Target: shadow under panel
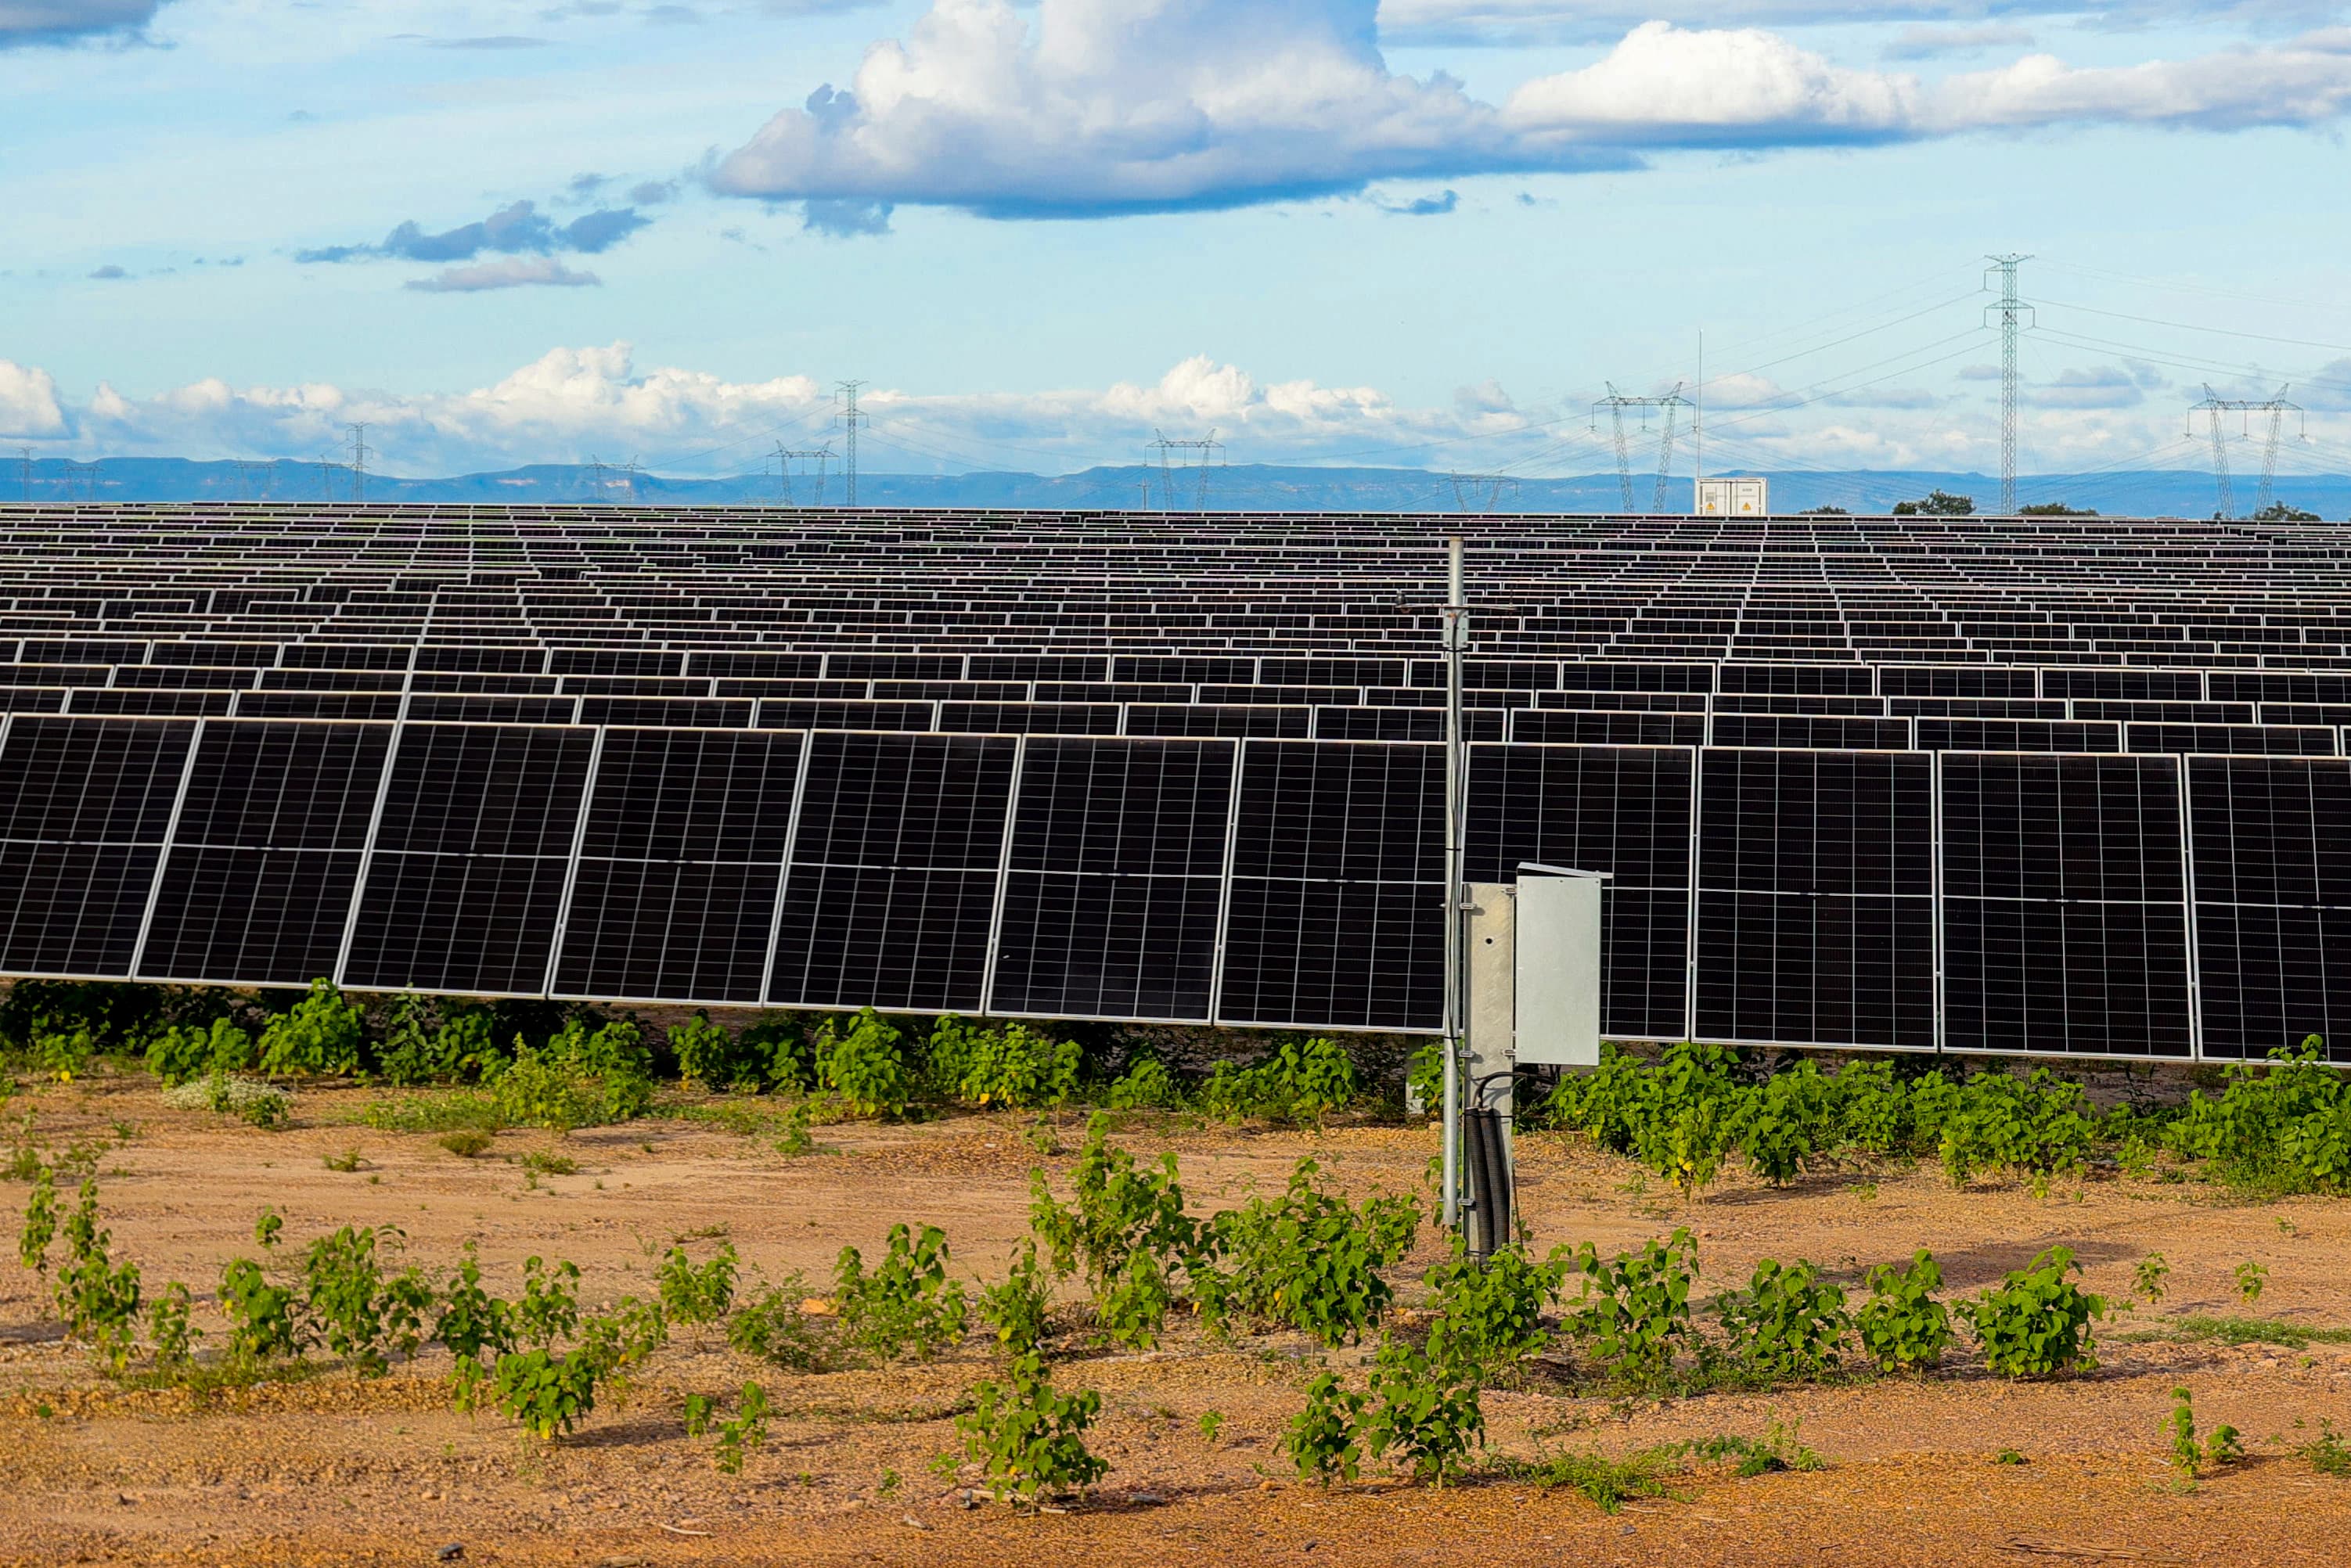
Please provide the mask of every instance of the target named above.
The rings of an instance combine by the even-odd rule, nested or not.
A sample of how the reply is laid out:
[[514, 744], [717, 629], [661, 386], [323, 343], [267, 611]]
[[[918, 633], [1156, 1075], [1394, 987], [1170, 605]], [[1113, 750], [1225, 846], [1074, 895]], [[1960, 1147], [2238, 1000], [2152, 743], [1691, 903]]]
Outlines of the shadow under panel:
[[138, 974], [142, 980], [249, 985], [304, 985], [335, 972], [361, 857], [355, 849], [258, 849], [184, 843], [174, 846], [165, 866]]
[[562, 996], [758, 1005], [761, 997], [779, 868], [775, 864], [594, 859], [582, 856], [573, 890], [554, 989]]
[[474, 994], [543, 994], [569, 862], [562, 857], [388, 852], [381, 843], [371, 858], [343, 985], [363, 988], [416, 988]]

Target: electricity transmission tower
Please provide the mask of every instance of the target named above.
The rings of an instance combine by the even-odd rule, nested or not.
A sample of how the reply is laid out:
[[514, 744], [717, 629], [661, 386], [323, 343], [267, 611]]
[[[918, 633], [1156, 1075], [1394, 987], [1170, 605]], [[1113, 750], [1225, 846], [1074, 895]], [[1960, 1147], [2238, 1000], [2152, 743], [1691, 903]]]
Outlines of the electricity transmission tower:
[[1194, 509], [1204, 512], [1208, 491], [1210, 466], [1223, 448], [1211, 428], [1204, 438], [1173, 440], [1155, 429], [1153, 446], [1158, 451], [1163, 511], [1176, 510], [1175, 489], [1176, 474], [1171, 455], [1179, 451], [1197, 454], [1192, 465], [1197, 473]]
[[857, 393], [866, 382], [852, 380], [837, 383], [836, 399], [840, 410], [836, 416], [844, 433], [843, 469], [844, 480], [844, 504], [852, 508], [857, 505], [858, 458], [858, 431], [861, 424], [870, 423], [870, 417], [859, 413]]
[[2190, 408], [2189, 434], [2193, 434], [2194, 413], [2206, 413], [2213, 458], [2219, 517], [2234, 517], [2232, 476], [2221, 417], [2225, 413], [2237, 413], [2241, 420], [2241, 434], [2251, 435], [2251, 416], [2258, 412], [2269, 416], [2263, 445], [2263, 457], [2254, 516], [2266, 512], [2273, 504], [2274, 474], [2284, 413], [2304, 414], [2302, 408], [2284, 398], [2287, 388], [2282, 385], [2271, 398], [2261, 400], [2222, 399], [2206, 383], [2204, 399]]
[[2032, 325], [2032, 308], [2021, 304], [2017, 291], [2017, 267], [2031, 256], [2011, 254], [1987, 257], [1994, 266], [1984, 275], [1988, 286], [1994, 272], [2000, 277], [2001, 298], [1998, 304], [1985, 308], [1985, 325], [1992, 325], [1995, 315], [2001, 332], [2001, 484], [2000, 510], [2002, 515], [2014, 515], [2017, 508], [2015, 476], [2016, 473], [2019, 386], [2017, 340], [2020, 325]]
[[364, 486], [367, 460], [371, 454], [363, 438], [367, 426], [363, 422], [348, 425], [351, 455], [352, 497], [355, 502], [365, 502]]
[[1495, 474], [1457, 473], [1448, 474], [1457, 500], [1457, 509], [1463, 513], [1490, 514], [1496, 510], [1505, 494], [1515, 501], [1519, 493], [1519, 481], [1515, 476]]
[[821, 505], [825, 481], [825, 468], [834, 456], [829, 444], [817, 449], [786, 449], [779, 441], [776, 445], [780, 503], [788, 507], [796, 506], [790, 465], [796, 461], [802, 465], [801, 473], [806, 476], [808, 464], [814, 461], [816, 486], [810, 505]]
[[1612, 382], [1608, 382], [1608, 396], [1593, 403], [1594, 416], [1591, 428], [1597, 434], [1596, 413], [1604, 406], [1610, 413], [1624, 509], [1628, 516], [1635, 511], [1629, 436], [1625, 423], [1625, 410], [1639, 409], [1645, 431], [1649, 409], [1660, 410], [1659, 456], [1650, 510], [1651, 515], [1663, 514], [1672, 455], [1676, 438], [1676, 420], [1678, 411], [1694, 407], [1690, 401], [1681, 395], [1684, 383], [1678, 382], [1667, 395], [1652, 397], [1637, 397], [1618, 392]]
[[20, 447], [20, 499], [28, 505], [32, 498], [33, 474], [34, 468], [33, 449], [28, 446]]

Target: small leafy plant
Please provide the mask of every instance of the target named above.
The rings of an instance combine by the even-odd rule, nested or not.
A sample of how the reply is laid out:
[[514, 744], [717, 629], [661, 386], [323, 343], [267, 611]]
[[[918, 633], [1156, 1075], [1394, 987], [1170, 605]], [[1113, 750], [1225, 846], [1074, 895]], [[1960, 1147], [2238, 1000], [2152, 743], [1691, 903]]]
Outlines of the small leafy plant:
[[758, 1382], [746, 1380], [737, 1395], [735, 1415], [719, 1421], [714, 1458], [717, 1469], [727, 1474], [740, 1473], [748, 1449], [759, 1447], [765, 1440], [769, 1407], [764, 1388]]
[[902, 1034], [870, 1008], [861, 1010], [844, 1034], [835, 1019], [829, 1019], [820, 1027], [813, 1045], [817, 1082], [858, 1115], [902, 1115], [914, 1089], [914, 1080], [902, 1053]]
[[1100, 1413], [1101, 1396], [1090, 1389], [1066, 1395], [1055, 1393], [1045, 1359], [1034, 1351], [1015, 1358], [1004, 1381], [984, 1380], [973, 1390], [974, 1408], [956, 1417], [956, 1426], [965, 1441], [967, 1456], [983, 1467], [989, 1489], [998, 1500], [1032, 1500], [1044, 1493], [1090, 1487], [1109, 1467], [1084, 1446], [1083, 1436]]
[[1574, 1264], [1583, 1280], [1582, 1293], [1562, 1316], [1565, 1329], [1606, 1375], [1635, 1385], [1657, 1382], [1671, 1371], [1677, 1352], [1693, 1341], [1688, 1299], [1697, 1268], [1697, 1245], [1687, 1229], [1678, 1228], [1666, 1240], [1652, 1239], [1637, 1250], [1603, 1259], [1590, 1241], [1581, 1245]]
[[726, 1335], [729, 1345], [738, 1352], [793, 1371], [809, 1372], [830, 1369], [837, 1354], [827, 1318], [801, 1311], [801, 1302], [809, 1294], [804, 1278], [796, 1271], [757, 1299], [743, 1305], [728, 1319]]
[[883, 1257], [870, 1273], [855, 1246], [842, 1248], [835, 1270], [835, 1309], [843, 1336], [878, 1359], [887, 1361], [908, 1354], [925, 1355], [960, 1340], [966, 1328], [967, 1302], [961, 1284], [946, 1277], [951, 1254], [943, 1231], [926, 1225], [918, 1231], [902, 1222], [890, 1230]]
[[[1287, 1324], [1333, 1346], [1352, 1341], [1378, 1321], [1394, 1296], [1382, 1270], [1408, 1255], [1421, 1220], [1420, 1203], [1409, 1195], [1374, 1195], [1359, 1207], [1315, 1185], [1320, 1167], [1311, 1159], [1300, 1160], [1280, 1199], [1254, 1198], [1241, 1208], [1216, 1214], [1188, 1270], [1205, 1316], [1218, 1325], [1238, 1317]], [[1209, 1255], [1221, 1257], [1224, 1267], [1208, 1264]]]
[[2266, 1266], [2257, 1261], [2248, 1260], [2238, 1265], [2232, 1272], [2240, 1296], [2249, 1305], [2258, 1301], [2264, 1290], [2269, 1271]]
[[2168, 1441], [2170, 1461], [2184, 1483], [2191, 1488], [2202, 1469], [2235, 1463], [2244, 1456], [2241, 1436], [2233, 1427], [2222, 1424], [2199, 1440], [2189, 1389], [2180, 1385], [2170, 1392], [2175, 1404], [2164, 1424]]
[[2067, 1276], [2080, 1270], [2070, 1249], [2058, 1245], [2038, 1255], [2026, 1269], [2010, 1273], [2003, 1281], [1958, 1309], [1975, 1332], [1991, 1371], [2008, 1376], [2049, 1376], [2096, 1368], [2093, 1322], [2105, 1312], [2103, 1299], [2085, 1292]]
[[685, 1325], [695, 1331], [698, 1346], [702, 1329], [724, 1321], [733, 1302], [738, 1266], [735, 1248], [724, 1243], [705, 1264], [695, 1266], [683, 1247], [673, 1246], [664, 1260], [657, 1275], [661, 1307], [667, 1322]]
[[1820, 1281], [1815, 1266], [1802, 1261], [1786, 1267], [1767, 1259], [1757, 1265], [1748, 1288], [1719, 1296], [1714, 1303], [1732, 1357], [1747, 1374], [1772, 1382], [1818, 1377], [1835, 1369], [1840, 1360], [1840, 1346], [1854, 1325], [1841, 1287]]
[[2170, 1270], [2161, 1252], [2150, 1252], [2134, 1267], [2134, 1292], [2151, 1303], [2160, 1300], [2165, 1293], [2166, 1282]]
[[1326, 1488], [1339, 1481], [1353, 1481], [1358, 1477], [1364, 1454], [1359, 1429], [1366, 1400], [1364, 1395], [1347, 1389], [1334, 1374], [1326, 1371], [1317, 1375], [1308, 1386], [1305, 1406], [1285, 1427], [1280, 1445], [1301, 1480], [1315, 1482]]
[[1871, 1269], [1867, 1277], [1871, 1294], [1855, 1318], [1863, 1351], [1882, 1372], [1917, 1373], [1937, 1366], [1955, 1336], [1949, 1310], [1933, 1297], [1943, 1283], [1938, 1263], [1923, 1247], [1906, 1269], [1882, 1265]]

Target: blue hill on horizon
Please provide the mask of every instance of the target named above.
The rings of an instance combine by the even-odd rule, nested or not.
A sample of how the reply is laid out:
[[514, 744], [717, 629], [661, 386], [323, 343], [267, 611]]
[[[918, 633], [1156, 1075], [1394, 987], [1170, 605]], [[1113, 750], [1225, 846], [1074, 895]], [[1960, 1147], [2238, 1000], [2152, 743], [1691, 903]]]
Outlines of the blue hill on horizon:
[[[549, 464], [448, 476], [365, 475], [360, 493], [347, 466], [285, 459], [269, 462], [141, 457], [78, 463], [51, 458], [0, 465], [0, 503], [350, 503], [701, 506], [842, 505], [842, 476], [795, 477], [789, 492], [772, 474], [691, 479], [583, 465]], [[1403, 468], [1238, 465], [1171, 475], [1145, 464], [1096, 467], [1063, 476], [984, 471], [948, 475], [861, 474], [857, 501], [867, 507], [1194, 510], [1262, 511], [1621, 513], [1627, 509], [1616, 474], [1499, 480]], [[2205, 517], [2215, 516], [2217, 491], [2211, 476], [2193, 469], [2020, 476], [2020, 505], [2060, 503], [2112, 516]], [[1982, 474], [1939, 471], [1819, 471], [1770, 473], [1771, 511], [1782, 515], [1826, 506], [1873, 515], [1936, 489], [1972, 497], [1980, 512], [1995, 506], [1999, 483]], [[2351, 515], [2351, 475], [2296, 475], [2277, 481], [2276, 499], [2335, 521]], [[1691, 481], [1669, 479], [1663, 512], [1691, 510]], [[1631, 511], [1651, 509], [1656, 476], [1635, 475]], [[2254, 486], [2241, 479], [2234, 498], [2239, 516], [2254, 509]]]

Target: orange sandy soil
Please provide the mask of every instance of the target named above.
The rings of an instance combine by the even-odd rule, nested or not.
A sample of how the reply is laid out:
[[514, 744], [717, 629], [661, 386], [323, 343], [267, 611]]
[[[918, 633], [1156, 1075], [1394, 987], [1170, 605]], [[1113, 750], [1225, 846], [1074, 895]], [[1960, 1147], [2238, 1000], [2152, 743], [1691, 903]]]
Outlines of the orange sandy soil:
[[[2311, 1327], [2345, 1325], [2351, 1203], [2240, 1203], [2204, 1185], [2106, 1177], [2035, 1196], [2013, 1187], [1952, 1192], [1933, 1169], [1822, 1175], [1779, 1192], [1732, 1176], [1691, 1210], [1639, 1191], [1631, 1168], [1557, 1134], [1521, 1140], [1524, 1210], [1539, 1248], [1588, 1239], [1611, 1250], [1687, 1223], [1699, 1235], [1706, 1291], [1741, 1282], [1758, 1258], [1812, 1259], [1843, 1277], [1932, 1248], [1954, 1292], [1973, 1291], [2053, 1242], [2074, 1248], [2092, 1290], [2126, 1299], [2134, 1263], [2158, 1249], [2173, 1269], [2165, 1300], [2104, 1326], [2099, 1371], [2067, 1382], [2009, 1384], [1959, 1356], [1944, 1376], [1632, 1404], [1547, 1391], [1488, 1393], [1492, 1455], [1607, 1451], [1793, 1423], [1827, 1468], [1742, 1479], [1708, 1469], [1612, 1518], [1579, 1495], [1484, 1477], [1439, 1491], [1374, 1480], [1327, 1493], [1287, 1480], [1276, 1441], [1322, 1356], [1293, 1335], [1212, 1346], [1187, 1328], [1154, 1354], [1072, 1356], [1056, 1382], [1103, 1393], [1092, 1445], [1113, 1467], [1093, 1495], [1054, 1513], [973, 1505], [930, 1471], [967, 1388], [992, 1364], [981, 1340], [942, 1363], [799, 1376], [681, 1337], [643, 1373], [626, 1406], [607, 1406], [552, 1449], [524, 1442], [504, 1418], [451, 1412], [439, 1353], [373, 1383], [340, 1372], [212, 1396], [115, 1388], [63, 1343], [30, 1274], [0, 1262], [0, 1563], [421, 1563], [459, 1542], [466, 1563], [558, 1564], [1186, 1563], [1956, 1563], [2039, 1562], [2351, 1563], [2351, 1489], [2292, 1453], [2325, 1418], [2351, 1428], [2351, 1346], [2232, 1348], [2164, 1332], [2179, 1316], [2251, 1312]], [[162, 1109], [152, 1080], [130, 1075], [19, 1095], [47, 1147], [103, 1141], [99, 1180], [117, 1255], [140, 1261], [148, 1289], [184, 1279], [217, 1346], [210, 1289], [266, 1204], [284, 1214], [288, 1243], [347, 1222], [398, 1225], [429, 1274], [476, 1240], [490, 1288], [510, 1294], [528, 1254], [577, 1261], [588, 1302], [652, 1292], [655, 1256], [680, 1235], [728, 1238], [758, 1277], [824, 1276], [842, 1243], [873, 1249], [897, 1218], [942, 1225], [965, 1271], [992, 1279], [1024, 1224], [1031, 1153], [1019, 1119], [971, 1114], [918, 1126], [821, 1128], [822, 1154], [786, 1159], [773, 1138], [670, 1117], [571, 1135], [508, 1133], [481, 1159], [355, 1124], [376, 1092], [307, 1091], [287, 1131]], [[1258, 1134], [1135, 1116], [1120, 1135], [1142, 1153], [1175, 1147], [1196, 1203], [1236, 1203], [1310, 1153], [1352, 1189], [1419, 1189], [1435, 1137], [1426, 1127]], [[678, 1416], [684, 1393], [728, 1390], [759, 1377], [778, 1413], [740, 1476], [722, 1475]], [[2192, 1386], [2199, 1422], [2240, 1427], [2252, 1457], [2186, 1492], [2173, 1486], [2160, 1427], [2178, 1383]], [[559, 1146], [580, 1171], [528, 1186], [515, 1155]], [[2271, 1270], [2256, 1308], [2239, 1302], [2231, 1270], [2251, 1259]], [[1047, 1167], [1065, 1174], [1078, 1138], [1073, 1116]], [[0, 1182], [0, 1206], [20, 1209], [26, 1187]], [[324, 1162], [355, 1147], [361, 1168], [340, 1173]], [[1197, 1428], [1207, 1410], [1226, 1417], [1213, 1444]]]

